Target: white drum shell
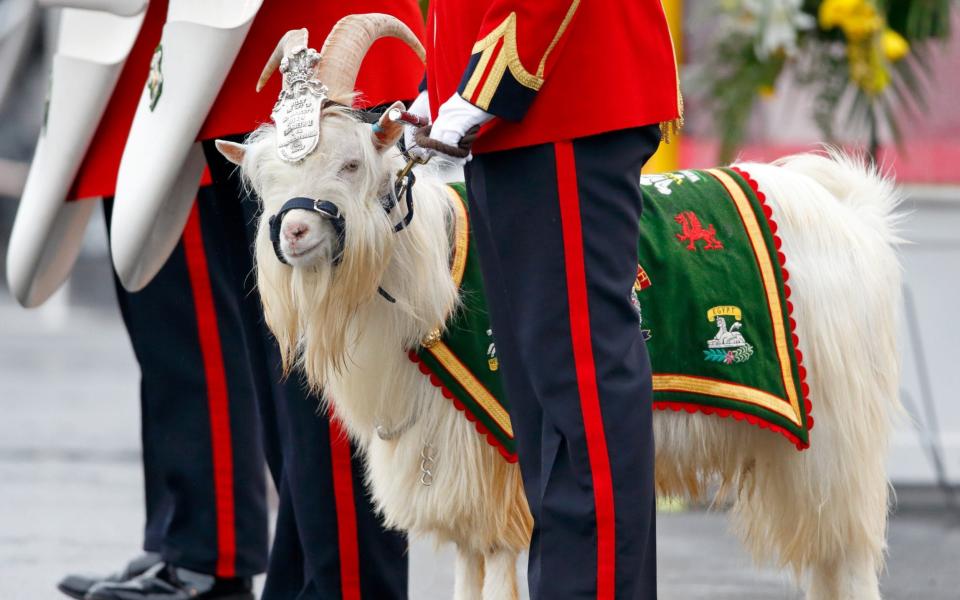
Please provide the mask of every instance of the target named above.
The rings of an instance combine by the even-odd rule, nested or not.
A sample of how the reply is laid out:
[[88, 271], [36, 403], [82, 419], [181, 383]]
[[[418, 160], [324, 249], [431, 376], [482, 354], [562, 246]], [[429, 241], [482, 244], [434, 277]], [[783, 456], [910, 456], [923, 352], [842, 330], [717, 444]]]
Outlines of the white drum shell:
[[[116, 271], [123, 286], [132, 291], [142, 289], [156, 274], [167, 260], [181, 234], [197, 191], [202, 171], [202, 154], [195, 142], [199, 132], [245, 39], [262, 0], [197, 2], [193, 0], [172, 0], [162, 37], [163, 61], [163, 93], [151, 111], [149, 93], [144, 90], [121, 160], [111, 224], [111, 252]], [[256, 74], [251, 74], [251, 85], [255, 85]]]
[[23, 306], [32, 307], [43, 303], [67, 278], [77, 257], [85, 228], [96, 203], [93, 199], [66, 203], [66, 198], [141, 27], [144, 13], [128, 18], [96, 11], [65, 9], [61, 17], [57, 51], [53, 59], [50, 88], [44, 128], [41, 133], [12, 230], [7, 259], [7, 277], [12, 293]]

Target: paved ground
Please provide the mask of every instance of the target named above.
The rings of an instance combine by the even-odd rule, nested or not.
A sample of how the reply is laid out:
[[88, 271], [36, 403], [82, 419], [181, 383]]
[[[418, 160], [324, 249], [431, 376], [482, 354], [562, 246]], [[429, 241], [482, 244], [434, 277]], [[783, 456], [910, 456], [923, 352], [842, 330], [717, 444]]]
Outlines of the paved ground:
[[[101, 262], [86, 261], [79, 268], [84, 284], [38, 311], [23, 311], [0, 290], [0, 600], [34, 600], [58, 597], [52, 586], [66, 570], [98, 571], [115, 567], [137, 550], [142, 519], [142, 497], [138, 442], [137, 371], [114, 305], [110, 277]], [[726, 530], [722, 515], [693, 511], [660, 515], [659, 524], [660, 597], [665, 599], [758, 600], [801, 598], [786, 577], [774, 571], [755, 569]], [[882, 581], [887, 599], [955, 600], [960, 597], [960, 520], [943, 510], [936, 491], [901, 492], [901, 510], [891, 525], [889, 570]], [[416, 542], [412, 550], [411, 597], [415, 600], [449, 599], [452, 586], [452, 557], [448, 548], [436, 555], [430, 542]]]

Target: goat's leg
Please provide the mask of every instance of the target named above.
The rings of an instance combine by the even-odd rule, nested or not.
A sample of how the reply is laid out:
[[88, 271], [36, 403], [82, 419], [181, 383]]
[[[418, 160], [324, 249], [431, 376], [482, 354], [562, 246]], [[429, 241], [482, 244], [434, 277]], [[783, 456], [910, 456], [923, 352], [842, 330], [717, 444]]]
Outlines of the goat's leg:
[[482, 595], [484, 576], [484, 559], [482, 554], [469, 551], [458, 546], [457, 551], [455, 573], [454, 600], [484, 600]]
[[819, 525], [829, 531], [840, 532], [841, 541], [835, 538], [830, 540], [821, 535], [817, 541], [811, 540], [807, 544], [816, 544], [810, 552], [808, 600], [881, 600], [878, 575], [882, 567], [886, 525], [888, 484], [885, 476], [882, 453], [876, 452], [872, 455], [855, 457], [859, 464], [857, 475], [849, 477], [843, 482], [835, 482], [829, 495], [825, 497], [818, 511]]
[[823, 464], [833, 456], [827, 451], [831, 445], [827, 439], [828, 419], [818, 421], [820, 447], [813, 446], [802, 455], [789, 456], [793, 450], [785, 446], [781, 449], [764, 444], [762, 456], [753, 474], [756, 486], [741, 494], [734, 505], [734, 517], [741, 538], [752, 555], [760, 562], [776, 559], [809, 577], [807, 600], [879, 600], [878, 573], [882, 565], [886, 516], [886, 482], [881, 464], [871, 469], [867, 463], [874, 460], [882, 461], [882, 457], [857, 457], [847, 454], [851, 461], [859, 459], [859, 475], [843, 478]]
[[882, 453], [865, 448], [851, 447], [850, 439], [871, 439], [869, 434], [854, 430], [864, 421], [856, 419], [841, 420], [828, 410], [828, 401], [824, 399], [816, 429], [817, 443], [801, 454], [771, 437], [751, 436], [757, 461], [750, 476], [753, 481], [738, 497], [734, 507], [734, 518], [742, 540], [757, 560], [762, 561], [773, 558], [809, 577], [808, 600], [879, 600], [878, 574], [882, 566], [885, 538], [888, 489]]
[[487, 600], [517, 600], [519, 596], [516, 577], [516, 565], [517, 553], [512, 550], [493, 550], [485, 554], [485, 572], [482, 599]]
[[879, 585], [874, 556], [855, 551], [845, 553], [842, 557], [828, 563], [821, 562], [810, 566], [810, 583], [806, 598], [810, 600], [880, 600]]

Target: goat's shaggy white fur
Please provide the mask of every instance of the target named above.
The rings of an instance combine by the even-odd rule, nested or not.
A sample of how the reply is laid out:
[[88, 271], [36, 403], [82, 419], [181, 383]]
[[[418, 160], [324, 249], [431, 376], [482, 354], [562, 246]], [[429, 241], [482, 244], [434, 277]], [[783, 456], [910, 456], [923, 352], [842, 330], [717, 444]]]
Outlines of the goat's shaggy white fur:
[[[415, 188], [416, 218], [400, 235], [391, 230], [399, 211], [386, 215], [377, 199], [389, 189], [401, 159], [393, 150], [380, 151], [371, 140], [369, 128], [336, 109], [323, 118], [320, 148], [301, 164], [283, 163], [276, 154], [271, 127], [264, 127], [249, 139], [240, 162], [245, 176], [263, 202], [265, 215], [275, 214], [286, 199], [297, 196], [321, 198], [337, 203], [346, 219], [346, 242], [341, 265], [333, 268], [330, 258], [336, 247], [332, 227], [315, 214], [297, 210], [286, 215], [316, 234], [316, 248], [290, 259], [292, 268], [277, 261], [263, 218], [256, 246], [258, 280], [268, 323], [278, 339], [287, 366], [298, 360], [315, 389], [319, 389], [365, 452], [368, 480], [386, 524], [416, 534], [431, 533], [458, 546], [456, 598], [489, 600], [516, 597], [515, 558], [528, 544], [531, 522], [517, 466], [506, 463], [407, 358], [405, 349], [414, 347], [457, 308], [457, 291], [449, 272], [453, 200], [438, 179], [422, 172]], [[884, 463], [891, 420], [898, 409], [898, 350], [895, 338], [901, 272], [894, 250], [893, 213], [898, 197], [893, 185], [863, 163], [837, 153], [793, 156], [773, 164], [742, 164], [766, 194], [778, 225], [791, 276], [792, 300], [817, 422], [810, 449], [800, 453], [778, 436], [740, 422], [696, 414], [658, 413], [655, 418], [657, 483], [661, 494], [700, 497], [714, 481], [720, 484], [719, 498], [731, 501], [736, 531], [757, 560], [792, 568], [813, 600], [866, 600], [879, 598], [878, 574], [883, 564], [888, 496]], [[421, 483], [424, 450], [435, 454], [430, 487]], [[386, 441], [375, 434], [377, 426], [403, 433]], [[376, 294], [379, 284], [398, 300], [390, 305]]]

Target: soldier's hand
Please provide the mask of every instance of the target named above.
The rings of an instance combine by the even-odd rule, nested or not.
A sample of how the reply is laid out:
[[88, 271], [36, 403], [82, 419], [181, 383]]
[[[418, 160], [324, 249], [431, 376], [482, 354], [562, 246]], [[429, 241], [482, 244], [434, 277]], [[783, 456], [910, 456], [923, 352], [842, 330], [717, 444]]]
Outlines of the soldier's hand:
[[[430, 134], [431, 138], [449, 146], [457, 147], [462, 139], [469, 130], [482, 125], [493, 119], [494, 115], [488, 113], [463, 99], [459, 94], [455, 93], [440, 107], [437, 118], [433, 124]], [[466, 158], [456, 162], [464, 163], [472, 159], [472, 154]]]

